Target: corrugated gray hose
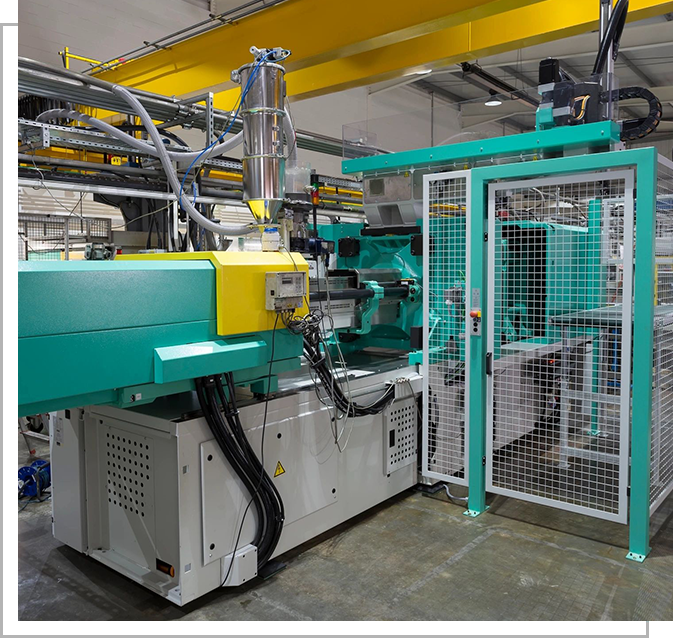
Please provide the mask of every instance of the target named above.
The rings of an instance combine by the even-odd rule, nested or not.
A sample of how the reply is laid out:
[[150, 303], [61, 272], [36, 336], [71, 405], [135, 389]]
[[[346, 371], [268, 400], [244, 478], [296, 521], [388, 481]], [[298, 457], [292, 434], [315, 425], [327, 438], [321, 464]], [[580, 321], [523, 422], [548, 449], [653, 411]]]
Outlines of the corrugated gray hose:
[[152, 140], [153, 146], [120, 131], [110, 124], [75, 111], [59, 109], [44, 112], [36, 119], [45, 120], [59, 117], [78, 120], [95, 127], [127, 143], [131, 146], [160, 160], [172, 190], [194, 222], [208, 231], [222, 235], [237, 236], [249, 234], [257, 229], [254, 225], [233, 225], [221, 224], [207, 218], [195, 208], [184, 191], [180, 195], [181, 189], [178, 177], [173, 168], [171, 161], [193, 161], [200, 155], [202, 159], [219, 155], [236, 146], [242, 141], [242, 133], [237, 134], [229, 140], [213, 147], [201, 155], [201, 151], [184, 153], [167, 151], [161, 139], [161, 135], [143, 105], [128, 90], [116, 84], [111, 90], [127, 102], [140, 118]]

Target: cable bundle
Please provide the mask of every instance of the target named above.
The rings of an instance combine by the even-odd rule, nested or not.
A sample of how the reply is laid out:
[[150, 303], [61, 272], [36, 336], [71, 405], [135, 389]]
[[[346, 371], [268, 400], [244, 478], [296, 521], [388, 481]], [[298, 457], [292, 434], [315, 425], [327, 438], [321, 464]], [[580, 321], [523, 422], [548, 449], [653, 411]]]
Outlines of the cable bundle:
[[[252, 449], [244, 433], [235, 399], [235, 387], [232, 373], [225, 373], [226, 392], [220, 376], [203, 377], [195, 380], [197, 394], [202, 411], [211, 431], [230, 466], [241, 480], [250, 495], [250, 499], [244, 511], [234, 544], [233, 557], [236, 553], [248, 510], [254, 504], [257, 515], [258, 523], [252, 543], [258, 550], [258, 572], [267, 564], [278, 544], [284, 523], [284, 508], [282, 500], [272, 480], [263, 468], [264, 458], [264, 439], [269, 397], [267, 392], [261, 443], [262, 457], [260, 461]], [[312, 371], [316, 374], [332, 403], [332, 407], [345, 418], [380, 414], [395, 398], [395, 385], [390, 385], [379, 399], [366, 406], [359, 405], [345, 396], [331, 366], [328, 351], [321, 334], [321, 326], [324, 316], [321, 310], [299, 317], [290, 312], [278, 314], [274, 326], [268, 380], [272, 373], [276, 327], [279, 317], [293, 334], [302, 335], [304, 344], [304, 354]], [[225, 585], [233, 567], [233, 558], [221, 584]], [[342, 452], [339, 442], [340, 435], [335, 432], [335, 442]], [[316, 382], [316, 392], [319, 399], [323, 402]]]
[[[227, 388], [226, 393], [220, 376], [200, 378], [195, 380], [198, 399], [205, 418], [226, 459], [243, 483], [251, 498], [244, 512], [235, 543], [233, 554], [237, 551], [245, 517], [250, 506], [254, 503], [257, 514], [258, 525], [252, 543], [257, 547], [258, 557], [258, 571], [269, 561], [278, 543], [283, 528], [284, 516], [284, 508], [282, 500], [273, 482], [263, 467], [263, 446], [264, 428], [262, 435], [262, 462], [256, 456], [245, 435], [240, 419], [235, 397], [235, 388], [232, 373], [225, 373]], [[222, 585], [226, 583], [233, 565], [233, 556]], [[266, 426], [266, 408], [264, 424]]]
[[661, 121], [662, 113], [662, 106], [660, 101], [652, 92], [645, 88], [639, 87], [627, 87], [613, 91], [613, 100], [615, 95], [619, 101], [639, 98], [648, 102], [649, 112], [646, 117], [628, 120], [622, 122], [621, 141], [631, 141], [643, 138], [656, 130]]
[[320, 327], [323, 319], [323, 312], [318, 310], [301, 317], [283, 318], [286, 326], [290, 331], [296, 334], [302, 334], [304, 355], [311, 369], [317, 376], [336, 409], [347, 417], [358, 417], [379, 414], [395, 399], [395, 385], [390, 385], [379, 399], [366, 406], [359, 405], [344, 395], [340, 383], [334, 374], [328, 359], [327, 348], [322, 338]]

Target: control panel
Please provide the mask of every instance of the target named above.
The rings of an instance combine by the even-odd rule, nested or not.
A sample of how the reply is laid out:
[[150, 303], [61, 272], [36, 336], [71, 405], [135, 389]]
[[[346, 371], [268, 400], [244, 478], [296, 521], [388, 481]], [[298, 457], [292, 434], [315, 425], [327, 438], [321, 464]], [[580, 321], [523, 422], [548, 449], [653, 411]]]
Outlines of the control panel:
[[468, 327], [469, 333], [473, 336], [481, 336], [482, 332], [482, 315], [481, 308], [473, 308], [470, 310], [469, 317]]
[[266, 272], [266, 309], [272, 311], [276, 311], [293, 310], [302, 306], [303, 299], [306, 294], [306, 273], [299, 271], [287, 271], [283, 272]]

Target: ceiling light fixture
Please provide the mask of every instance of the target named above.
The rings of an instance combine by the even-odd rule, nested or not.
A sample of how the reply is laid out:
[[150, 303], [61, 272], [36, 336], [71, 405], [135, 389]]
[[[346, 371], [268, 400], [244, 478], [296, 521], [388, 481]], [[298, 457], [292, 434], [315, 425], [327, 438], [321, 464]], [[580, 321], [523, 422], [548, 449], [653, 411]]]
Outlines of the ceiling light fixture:
[[486, 106], [493, 107], [499, 106], [503, 103], [502, 102], [497, 96], [496, 92], [495, 91], [491, 89], [489, 92], [489, 97], [485, 103]]

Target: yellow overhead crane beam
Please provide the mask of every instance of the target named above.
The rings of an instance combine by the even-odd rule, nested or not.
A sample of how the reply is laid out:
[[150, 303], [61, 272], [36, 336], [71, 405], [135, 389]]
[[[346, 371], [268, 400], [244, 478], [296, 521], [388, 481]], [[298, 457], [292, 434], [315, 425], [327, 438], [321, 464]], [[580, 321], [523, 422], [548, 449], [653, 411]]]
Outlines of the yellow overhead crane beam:
[[230, 81], [229, 72], [251, 61], [249, 46], [269, 47], [280, 46], [290, 49], [293, 53], [285, 65], [288, 72], [311, 68], [338, 58], [346, 58], [435, 32], [538, 2], [543, 0], [435, 0], [418, 2], [412, 9], [406, 0], [287, 0], [282, 3], [256, 13], [238, 22], [220, 27], [99, 74], [100, 79], [167, 95], [189, 96], [208, 91], [218, 92], [234, 86]]
[[[289, 0], [232, 25], [224, 26], [100, 74], [101, 79], [164, 94], [188, 97], [207, 90], [215, 92], [215, 106], [224, 109], [232, 108], [241, 90], [229, 81], [228, 72], [250, 61], [249, 46], [283, 46], [293, 51], [285, 66], [288, 95], [297, 100], [394, 79], [425, 70], [530, 46], [598, 29], [599, 3], [594, 0], [449, 0], [417, 3], [411, 12], [408, 0], [323, 0]], [[653, 0], [630, 0], [630, 22], [673, 11], [673, 1]]]

